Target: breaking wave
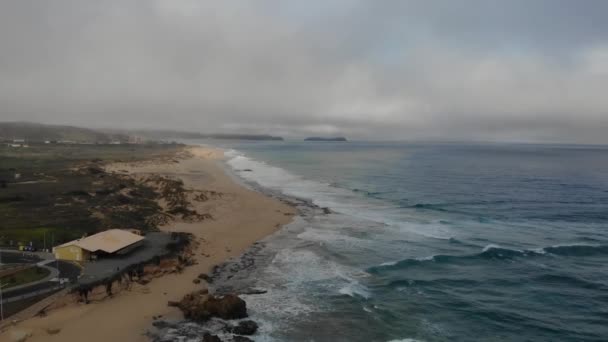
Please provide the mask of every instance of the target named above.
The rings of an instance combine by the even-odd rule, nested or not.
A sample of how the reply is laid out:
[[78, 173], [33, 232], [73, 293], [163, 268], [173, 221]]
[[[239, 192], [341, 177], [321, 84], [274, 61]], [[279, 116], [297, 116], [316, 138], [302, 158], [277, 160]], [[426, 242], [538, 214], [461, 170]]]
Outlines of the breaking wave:
[[381, 270], [385, 270], [400, 269], [421, 264], [430, 262], [439, 263], [445, 263], [458, 262], [464, 260], [506, 260], [527, 257], [555, 256], [570, 257], [578, 257], [598, 255], [608, 255], [608, 245], [587, 245], [581, 244], [559, 245], [536, 249], [522, 250], [506, 248], [497, 245], [491, 244], [483, 248], [483, 250], [479, 253], [467, 255], [434, 255], [426, 257], [422, 257], [386, 262], [369, 269], [370, 272], [377, 272]]

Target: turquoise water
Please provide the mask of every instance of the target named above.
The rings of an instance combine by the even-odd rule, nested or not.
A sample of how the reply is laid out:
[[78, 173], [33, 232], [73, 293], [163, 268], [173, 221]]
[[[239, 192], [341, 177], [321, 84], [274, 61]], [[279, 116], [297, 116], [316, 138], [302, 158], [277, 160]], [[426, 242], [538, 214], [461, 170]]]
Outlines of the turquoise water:
[[272, 251], [272, 259], [255, 271], [258, 285], [269, 290], [268, 294], [248, 297], [254, 317], [264, 323], [258, 340], [362, 341], [608, 341], [608, 148], [595, 146], [360, 143], [273, 142], [269, 143], [227, 144], [230, 167], [246, 180], [288, 195], [312, 200], [317, 206], [330, 208], [333, 213], [309, 215], [270, 240], [267, 248]]

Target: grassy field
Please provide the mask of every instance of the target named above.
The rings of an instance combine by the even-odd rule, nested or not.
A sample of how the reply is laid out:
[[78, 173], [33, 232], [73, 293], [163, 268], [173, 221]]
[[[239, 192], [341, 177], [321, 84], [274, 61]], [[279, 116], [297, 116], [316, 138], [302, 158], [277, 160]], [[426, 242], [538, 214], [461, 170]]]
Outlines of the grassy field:
[[31, 267], [13, 274], [0, 278], [0, 282], [3, 290], [9, 289], [13, 287], [22, 285], [37, 281], [45, 278], [50, 274], [50, 270], [40, 267]]
[[170, 159], [184, 147], [177, 145], [70, 145], [48, 144], [31, 145], [27, 148], [15, 148], [1, 144], [0, 149], [0, 245], [9, 246], [32, 243], [38, 249], [71, 240], [106, 228], [131, 227], [147, 230], [154, 230], [161, 211], [156, 201], [159, 195], [150, 187], [126, 176], [106, 173], [102, 167], [104, 163], [119, 161], [134, 161], [158, 158]]

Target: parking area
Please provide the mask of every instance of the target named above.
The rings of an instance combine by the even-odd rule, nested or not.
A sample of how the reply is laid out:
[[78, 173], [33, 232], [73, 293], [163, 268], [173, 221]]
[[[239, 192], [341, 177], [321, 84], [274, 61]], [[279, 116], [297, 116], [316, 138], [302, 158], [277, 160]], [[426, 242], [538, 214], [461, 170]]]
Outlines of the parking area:
[[30, 264], [39, 262], [43, 260], [42, 258], [35, 253], [27, 252], [23, 252], [15, 250], [6, 250], [2, 249], [4, 250], [0, 250], [0, 268], [8, 266], [12, 264]]

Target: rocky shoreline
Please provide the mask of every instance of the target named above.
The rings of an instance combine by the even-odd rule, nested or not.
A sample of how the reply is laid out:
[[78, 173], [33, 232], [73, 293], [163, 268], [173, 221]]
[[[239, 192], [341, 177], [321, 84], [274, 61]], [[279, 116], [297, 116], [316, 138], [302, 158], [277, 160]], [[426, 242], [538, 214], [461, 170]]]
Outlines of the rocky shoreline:
[[240, 257], [235, 260], [227, 262], [215, 267], [211, 275], [200, 274], [193, 282], [202, 284], [203, 289], [186, 295], [180, 302], [168, 302], [169, 306], [178, 307], [184, 314], [184, 320], [169, 320], [159, 316], [152, 322], [153, 328], [146, 333], [152, 342], [186, 341], [210, 341], [214, 342], [227, 341], [243, 342], [252, 341], [248, 336], [255, 334], [258, 328], [258, 324], [249, 318], [246, 301], [239, 296], [244, 295], [265, 294], [265, 290], [252, 287], [250, 282], [241, 280], [246, 279], [248, 271], [254, 267], [257, 257], [263, 248], [263, 243], [258, 242]]
[[[184, 314], [185, 320], [171, 320], [160, 317], [156, 317], [147, 335], [151, 341], [156, 342], [185, 341], [210, 341], [214, 342], [229, 341], [240, 342], [253, 341], [251, 335], [255, 334], [258, 329], [258, 324], [249, 318], [246, 301], [240, 296], [247, 295], [265, 295], [268, 290], [256, 286], [255, 279], [251, 276], [258, 266], [268, 264], [274, 257], [274, 253], [269, 253], [265, 248], [267, 244], [263, 241], [258, 241], [239, 257], [215, 266], [210, 274], [202, 274], [193, 281], [202, 285], [203, 289], [185, 296], [180, 302], [171, 302], [167, 305], [179, 307]], [[307, 200], [290, 197], [271, 190], [262, 188], [254, 184], [244, 183], [247, 186], [290, 205], [297, 209], [298, 216], [304, 218], [319, 215], [326, 215], [331, 213], [330, 209], [319, 207]], [[290, 224], [280, 230], [278, 234], [288, 233]], [[222, 308], [219, 312], [217, 306]]]
[[251, 341], [247, 336], [254, 335], [258, 328], [257, 322], [246, 319], [248, 316], [246, 302], [235, 294], [219, 295], [209, 295], [207, 288], [187, 295], [179, 302], [170, 302], [169, 305], [179, 307], [187, 321], [183, 322], [172, 322], [158, 319], [153, 322], [154, 327], [158, 329], [157, 334], [151, 333], [152, 341], [164, 342], [180, 340], [192, 340], [200, 341], [201, 337], [205, 341], [226, 341], [227, 336], [229, 341]]

